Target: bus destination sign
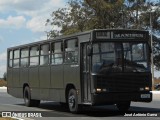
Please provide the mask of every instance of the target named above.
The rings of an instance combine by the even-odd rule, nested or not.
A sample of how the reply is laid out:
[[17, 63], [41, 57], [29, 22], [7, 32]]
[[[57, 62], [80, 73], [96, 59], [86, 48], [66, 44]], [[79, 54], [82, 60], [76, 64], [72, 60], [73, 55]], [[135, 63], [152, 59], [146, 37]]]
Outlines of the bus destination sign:
[[110, 32], [102, 31], [97, 31], [96, 34], [96, 39], [110, 39]]
[[[121, 39], [122, 38], [126, 38], [127, 40], [127, 38], [131, 39], [140, 38], [144, 38], [144, 34], [140, 33], [113, 33], [113, 38]], [[111, 36], [112, 36], [112, 35], [111, 34]]]
[[95, 37], [97, 38], [95, 39], [145, 39], [146, 38], [146, 34], [143, 32], [128, 31], [122, 31], [124, 32], [120, 31], [96, 31]]

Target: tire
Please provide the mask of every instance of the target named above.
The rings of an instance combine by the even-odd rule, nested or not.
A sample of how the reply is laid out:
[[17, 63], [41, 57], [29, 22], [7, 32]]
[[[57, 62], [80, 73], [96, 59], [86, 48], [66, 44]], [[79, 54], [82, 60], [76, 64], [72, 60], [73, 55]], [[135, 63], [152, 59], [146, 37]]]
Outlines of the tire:
[[78, 103], [78, 97], [75, 89], [70, 89], [68, 95], [68, 105], [70, 112], [74, 113], [78, 113], [80, 110]]
[[124, 111], [122, 112], [127, 111], [128, 111], [128, 110], [130, 107], [131, 101], [123, 101], [125, 102], [120, 102], [116, 104], [116, 105], [119, 110], [120, 111]]
[[25, 106], [30, 107], [34, 106], [35, 107], [39, 106], [40, 102], [40, 100], [35, 100], [31, 99], [31, 94], [30, 89], [27, 85], [24, 89], [24, 94], [23, 92]]

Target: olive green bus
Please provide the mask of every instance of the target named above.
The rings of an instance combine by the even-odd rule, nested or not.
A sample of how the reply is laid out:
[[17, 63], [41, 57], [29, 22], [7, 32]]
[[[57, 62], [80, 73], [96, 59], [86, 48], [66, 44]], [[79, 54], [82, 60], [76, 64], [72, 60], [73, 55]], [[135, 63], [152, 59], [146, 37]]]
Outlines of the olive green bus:
[[96, 29], [98, 30], [93, 30], [62, 37], [32, 43], [9, 48], [7, 51], [7, 82], [8, 82], [7, 89], [8, 93], [13, 96], [19, 98], [24, 98], [25, 106], [37, 106], [40, 104], [40, 100], [56, 101], [62, 103], [67, 103], [70, 111], [74, 113], [77, 113], [83, 105], [88, 105], [92, 106], [97, 105], [102, 105], [115, 104], [120, 111], [128, 110], [130, 106], [131, 101], [144, 102], [152, 102], [152, 95], [151, 91], [152, 87], [151, 60], [151, 50], [149, 36], [149, 31], [135, 30], [113, 29]]

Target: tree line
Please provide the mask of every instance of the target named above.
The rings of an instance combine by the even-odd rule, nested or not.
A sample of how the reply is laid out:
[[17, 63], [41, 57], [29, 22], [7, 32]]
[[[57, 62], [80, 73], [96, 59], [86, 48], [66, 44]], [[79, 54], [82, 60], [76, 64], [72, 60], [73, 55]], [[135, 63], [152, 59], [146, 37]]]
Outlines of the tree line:
[[[156, 37], [160, 35], [160, 0], [69, 0], [65, 8], [60, 8], [57, 10], [52, 12], [51, 17], [51, 18], [46, 20], [46, 25], [51, 25], [53, 29], [49, 32], [49, 38], [51, 38], [62, 35], [67, 35], [78, 32], [81, 32], [93, 29], [98, 29], [117, 28], [132, 29], [149, 30], [153, 35], [153, 43], [154, 63], [156, 67], [156, 69], [160, 70], [160, 38]], [[56, 27], [60, 28], [62, 29], [57, 30]]]

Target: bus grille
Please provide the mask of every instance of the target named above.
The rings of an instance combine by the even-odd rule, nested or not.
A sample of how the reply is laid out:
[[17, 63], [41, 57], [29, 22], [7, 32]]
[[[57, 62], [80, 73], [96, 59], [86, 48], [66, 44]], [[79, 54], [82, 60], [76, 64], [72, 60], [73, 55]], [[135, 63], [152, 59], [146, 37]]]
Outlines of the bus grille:
[[150, 88], [151, 84], [150, 78], [149, 74], [148, 76], [144, 75], [116, 75], [112, 76], [97, 76], [97, 88], [106, 88], [108, 91], [113, 92], [124, 92], [139, 91], [142, 87], [144, 88], [145, 86], [149, 86]]

